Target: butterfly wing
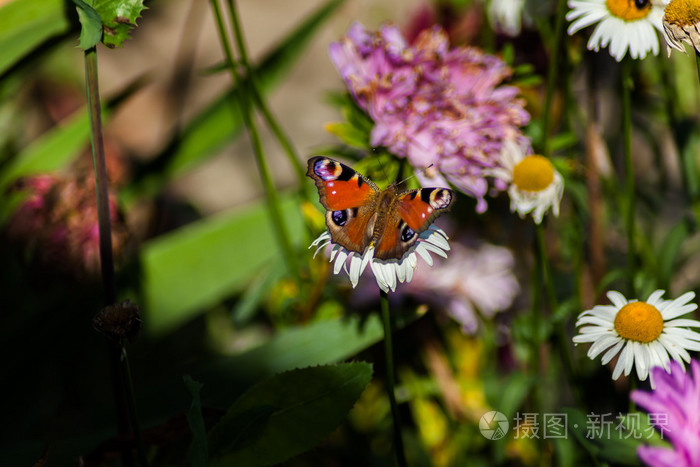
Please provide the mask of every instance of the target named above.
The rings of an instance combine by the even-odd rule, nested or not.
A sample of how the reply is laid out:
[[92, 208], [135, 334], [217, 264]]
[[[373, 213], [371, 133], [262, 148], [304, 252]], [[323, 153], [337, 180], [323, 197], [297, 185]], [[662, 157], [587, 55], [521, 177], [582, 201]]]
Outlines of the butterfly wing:
[[456, 198], [453, 191], [443, 188], [425, 188], [399, 194], [393, 207], [394, 213], [388, 213], [383, 234], [376, 248], [375, 257], [382, 259], [400, 259], [418, 240], [419, 234], [426, 230], [437, 217], [450, 209]]
[[315, 181], [319, 194], [321, 203], [326, 210], [326, 224], [330, 232], [333, 243], [339, 244], [348, 250], [363, 253], [372, 236], [372, 230], [376, 216], [376, 201], [380, 192], [375, 184], [349, 167], [337, 161], [320, 156], [309, 159], [307, 175]]

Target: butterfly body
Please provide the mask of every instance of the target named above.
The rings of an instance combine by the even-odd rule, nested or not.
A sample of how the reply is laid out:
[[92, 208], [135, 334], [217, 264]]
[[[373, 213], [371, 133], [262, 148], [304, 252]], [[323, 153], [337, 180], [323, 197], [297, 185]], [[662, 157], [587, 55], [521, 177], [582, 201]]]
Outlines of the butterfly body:
[[419, 234], [427, 229], [437, 216], [450, 209], [455, 197], [451, 190], [443, 188], [427, 188], [400, 192], [394, 184], [382, 191], [371, 181], [344, 164], [328, 158], [320, 156], [309, 159], [307, 175], [314, 180], [319, 191], [320, 201], [326, 211], [326, 223], [333, 243], [339, 244], [347, 250], [363, 254], [371, 246], [375, 248], [374, 257], [384, 260], [399, 259], [418, 241]]

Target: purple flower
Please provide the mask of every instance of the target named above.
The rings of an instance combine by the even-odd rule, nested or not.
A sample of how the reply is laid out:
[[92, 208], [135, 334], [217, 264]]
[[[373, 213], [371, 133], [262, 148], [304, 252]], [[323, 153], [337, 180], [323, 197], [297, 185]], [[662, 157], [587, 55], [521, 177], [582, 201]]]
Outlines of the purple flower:
[[656, 387], [652, 392], [632, 391], [631, 399], [654, 417], [656, 426], [673, 445], [673, 449], [662, 447], [640, 446], [637, 451], [638, 455], [646, 464], [657, 467], [664, 466], [673, 467], [700, 466], [700, 362], [691, 360], [692, 375], [686, 374], [682, 365], [674, 360], [670, 364], [670, 374], [660, 367], [656, 367], [651, 370]]
[[450, 316], [461, 325], [464, 333], [471, 334], [476, 332], [479, 321], [477, 311], [485, 318], [491, 318], [496, 313], [509, 308], [519, 291], [519, 285], [513, 273], [514, 257], [509, 249], [485, 243], [476, 249], [466, 247], [454, 241], [450, 257], [442, 261], [441, 268], [424, 268], [417, 270], [406, 291], [420, 299], [445, 309]]
[[360, 23], [354, 23], [345, 37], [330, 46], [330, 57], [344, 79], [355, 101], [375, 122], [369, 140], [372, 146], [384, 146], [395, 155], [408, 158], [413, 167], [422, 169], [433, 163], [437, 170], [423, 176], [421, 182], [444, 187], [448, 182], [478, 200], [477, 210], [482, 213], [486, 208], [485, 195], [488, 187], [483, 170], [498, 166], [504, 139], [530, 144], [519, 128], [528, 123], [530, 115], [523, 109], [524, 101], [518, 98], [518, 87], [500, 85], [512, 73], [502, 60], [469, 46], [450, 49], [447, 34], [437, 26], [422, 32], [413, 44], [408, 44], [395, 26], [385, 25], [377, 32], [369, 32]]

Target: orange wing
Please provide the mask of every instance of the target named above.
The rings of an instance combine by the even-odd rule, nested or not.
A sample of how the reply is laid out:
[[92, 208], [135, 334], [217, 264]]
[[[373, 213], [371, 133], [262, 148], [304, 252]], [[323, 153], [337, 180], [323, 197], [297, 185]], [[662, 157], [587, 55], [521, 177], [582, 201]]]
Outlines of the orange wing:
[[414, 231], [419, 233], [427, 229], [427, 228], [437, 216], [449, 210], [454, 202], [455, 196], [451, 189], [440, 188], [423, 188], [400, 195], [397, 205], [397, 212], [403, 221]]

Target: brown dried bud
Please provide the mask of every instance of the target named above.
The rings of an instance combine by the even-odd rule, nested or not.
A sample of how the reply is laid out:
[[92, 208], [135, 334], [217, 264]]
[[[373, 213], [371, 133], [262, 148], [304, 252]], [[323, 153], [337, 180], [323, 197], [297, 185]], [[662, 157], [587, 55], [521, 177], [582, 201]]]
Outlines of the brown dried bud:
[[142, 322], [139, 308], [136, 304], [132, 303], [128, 300], [108, 306], [102, 309], [93, 319], [93, 325], [95, 329], [112, 339], [121, 341], [126, 337], [131, 342], [135, 341], [139, 334], [142, 326]]

